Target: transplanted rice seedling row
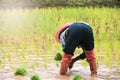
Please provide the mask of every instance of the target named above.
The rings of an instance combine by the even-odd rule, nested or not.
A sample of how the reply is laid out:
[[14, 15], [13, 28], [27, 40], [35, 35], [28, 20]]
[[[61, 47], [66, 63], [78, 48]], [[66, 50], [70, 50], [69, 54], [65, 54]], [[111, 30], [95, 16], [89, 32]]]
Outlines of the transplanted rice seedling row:
[[[42, 55], [40, 54], [54, 55], [58, 52], [62, 53], [61, 45], [55, 42], [54, 36], [57, 29], [61, 26], [66, 23], [71, 22], [81, 21], [89, 23], [93, 29], [95, 38], [95, 52], [97, 59], [98, 62], [96, 63], [102, 64], [100, 63], [110, 66], [108, 67], [112, 67], [113, 64], [119, 65], [120, 47], [120, 26], [119, 28], [120, 22], [120, 18], [119, 13], [120, 15], [120, 9], [115, 7], [113, 8], [104, 8], [106, 7], [98, 8], [89, 7], [71, 8], [65, 8], [59, 7], [61, 8], [45, 8], [37, 9], [39, 8], [33, 9], [12, 9], [0, 10], [0, 18], [1, 16], [0, 23], [0, 53], [2, 53], [2, 57], [0, 59], [0, 64], [4, 63], [3, 62], [3, 60], [6, 56], [5, 54], [10, 52], [17, 53], [18, 50], [22, 50], [23, 51], [20, 56], [23, 58], [26, 58], [26, 55], [30, 55], [25, 53], [30, 46], [34, 49], [33, 53], [32, 50], [28, 50], [28, 53], [34, 54], [34, 55], [40, 56]], [[11, 61], [10, 57], [11, 58], [14, 56], [9, 55], [7, 56]], [[12, 49], [8, 49], [8, 47], [12, 47]], [[7, 49], [3, 49], [4, 46]], [[45, 61], [47, 60], [45, 59], [44, 59]], [[114, 62], [115, 60], [115, 64]]]

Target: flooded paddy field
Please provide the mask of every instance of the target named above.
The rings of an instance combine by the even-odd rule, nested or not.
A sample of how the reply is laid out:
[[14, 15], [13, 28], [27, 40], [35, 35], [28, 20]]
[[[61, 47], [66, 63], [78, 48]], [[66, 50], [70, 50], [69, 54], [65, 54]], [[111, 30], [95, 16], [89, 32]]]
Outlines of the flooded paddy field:
[[[120, 80], [120, 25], [120, 15], [119, 17], [120, 12], [120, 8], [114, 7], [115, 8], [97, 7], [85, 7], [71, 8], [73, 7], [68, 8], [64, 8], [60, 7], [62, 8], [44, 8], [38, 9], [40, 8], [30, 9], [0, 9], [0, 18], [1, 16], [0, 23], [0, 80], [30, 80], [31, 76], [35, 74], [39, 75], [40, 76], [42, 80], [72, 80], [73, 76], [78, 74], [82, 76], [83, 80]], [[75, 63], [73, 68], [69, 71], [68, 72], [66, 76], [60, 76], [59, 74], [60, 62], [56, 62], [54, 59], [55, 54], [58, 52], [62, 53], [61, 45], [55, 42], [54, 36], [57, 29], [62, 25], [69, 22], [73, 22], [76, 21], [81, 21], [89, 23], [93, 29], [95, 40], [95, 53], [97, 61], [98, 71], [98, 75], [95, 77], [91, 77], [89, 67], [86, 61], [82, 61], [82, 60]], [[18, 67], [24, 67], [27, 71], [27, 75], [23, 76], [18, 76], [14, 75], [15, 72]], [[81, 49], [80, 51], [76, 51], [76, 55], [77, 54], [81, 52]]]
[[[0, 80], [30, 80], [31, 76], [35, 74], [39, 75], [42, 80], [72, 80], [73, 76], [78, 75], [76, 74], [81, 75], [83, 80], [120, 80], [120, 68], [114, 69], [115, 68], [110, 69], [104, 65], [98, 65], [98, 75], [96, 76], [90, 76], [90, 71], [88, 66], [85, 66], [81, 65], [81, 62], [83, 61], [77, 61], [74, 65], [74, 67], [70, 70], [68, 71], [67, 75], [63, 76], [59, 75], [59, 70], [60, 62], [58, 62], [54, 61], [54, 55], [49, 55], [43, 54], [39, 56], [35, 56], [37, 55], [32, 53], [28, 55], [26, 53], [25, 57], [22, 57], [18, 54], [16, 54], [12, 55], [14, 53], [11, 53], [11, 57], [10, 60], [6, 57], [6, 59], [5, 57], [3, 61], [1, 58], [1, 62], [4, 62], [1, 64], [0, 73]], [[14, 75], [16, 69], [20, 67], [23, 66], [26, 68], [27, 72], [28, 72], [26, 76], [18, 76]]]

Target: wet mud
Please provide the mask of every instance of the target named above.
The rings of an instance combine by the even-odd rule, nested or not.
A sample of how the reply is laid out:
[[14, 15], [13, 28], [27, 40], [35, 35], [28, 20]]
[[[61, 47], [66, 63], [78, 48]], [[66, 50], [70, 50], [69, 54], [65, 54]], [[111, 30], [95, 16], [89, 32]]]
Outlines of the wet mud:
[[47, 65], [47, 69], [41, 66], [41, 63], [39, 67], [34, 70], [32, 69], [27, 69], [28, 73], [28, 75], [24, 76], [15, 76], [14, 73], [14, 69], [13, 71], [11, 70], [10, 69], [8, 65], [8, 67], [4, 69], [0, 69], [0, 80], [30, 80], [30, 77], [34, 74], [38, 74], [41, 78], [43, 80], [72, 80], [73, 76], [77, 74], [81, 75], [83, 79], [84, 80], [120, 80], [120, 69], [114, 70], [116, 69], [110, 69], [104, 66], [99, 66], [98, 69], [98, 75], [96, 76], [90, 76], [90, 72], [89, 67], [85, 67], [83, 66], [79, 63], [75, 63], [73, 68], [70, 71], [69, 69], [67, 75], [63, 76], [59, 75], [59, 67], [56, 67], [55, 63], [54, 65], [54, 61], [52, 62], [51, 63]]
[[[98, 75], [96, 76], [91, 76], [90, 73], [89, 66], [82, 66], [81, 63], [83, 61], [77, 61], [74, 65], [74, 66], [70, 71], [69, 69], [67, 74], [63, 76], [59, 75], [59, 68], [60, 64], [57, 68], [56, 63], [53, 59], [50, 58], [54, 56], [50, 56], [44, 57], [46, 56], [37, 57], [34, 55], [30, 55], [26, 57], [24, 61], [28, 63], [25, 65], [29, 65], [35, 62], [35, 61], [39, 62], [37, 63], [37, 67], [36, 68], [34, 64], [34, 68], [28, 67], [26, 68], [28, 73], [26, 76], [15, 76], [14, 74], [16, 69], [20, 67], [21, 66], [20, 61], [21, 59], [18, 57], [12, 56], [15, 57], [11, 59], [11, 61], [10, 63], [7, 59], [6, 61], [4, 60], [6, 63], [4, 63], [3, 67], [0, 68], [0, 80], [30, 80], [31, 76], [35, 74], [39, 75], [40, 76], [42, 80], [72, 80], [73, 76], [78, 74], [82, 76], [82, 80], [120, 80], [120, 67], [116, 69], [110, 69], [107, 67], [103, 65], [99, 65], [98, 68]], [[47, 59], [42, 59], [45, 58]], [[46, 65], [45, 63], [46, 61]]]

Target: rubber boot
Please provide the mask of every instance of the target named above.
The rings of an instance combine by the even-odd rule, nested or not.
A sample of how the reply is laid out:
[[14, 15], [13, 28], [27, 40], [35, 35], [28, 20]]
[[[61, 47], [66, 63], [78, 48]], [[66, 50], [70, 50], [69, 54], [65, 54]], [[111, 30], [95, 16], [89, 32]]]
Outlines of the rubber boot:
[[87, 60], [87, 61], [89, 64], [91, 72], [91, 75], [97, 74], [96, 59], [94, 53], [94, 51], [92, 50], [90, 51], [85, 51], [86, 56]]
[[69, 54], [64, 53], [62, 57], [61, 65], [60, 70], [60, 75], [65, 75], [67, 72], [67, 70], [70, 64], [72, 57], [72, 56], [73, 55]]

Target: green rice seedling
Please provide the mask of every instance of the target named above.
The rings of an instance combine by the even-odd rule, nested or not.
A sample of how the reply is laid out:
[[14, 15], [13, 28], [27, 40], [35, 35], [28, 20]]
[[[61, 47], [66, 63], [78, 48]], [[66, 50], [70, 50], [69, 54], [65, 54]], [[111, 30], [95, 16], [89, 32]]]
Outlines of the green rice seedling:
[[27, 56], [25, 56], [25, 52], [23, 52], [22, 51], [21, 56], [23, 59]]
[[44, 64], [43, 65], [46, 70], [48, 67], [46, 58], [44, 58]]
[[88, 65], [89, 64], [85, 61], [87, 60], [83, 60], [81, 63], [82, 66], [87, 67]]
[[11, 54], [7, 54], [7, 56], [10, 63], [11, 60]]
[[72, 80], [82, 80], [82, 76], [80, 75], [77, 75], [73, 76]]
[[111, 54], [112, 56], [112, 54], [110, 50], [109, 49], [107, 50], [106, 51], [107, 58], [106, 56], [105, 61], [107, 61], [107, 66], [110, 68], [112, 68], [112, 64], [113, 62]]
[[39, 67], [39, 64], [37, 60], [35, 60], [31, 66], [32, 69], [35, 70], [35, 68]]
[[43, 65], [46, 70], [48, 67], [47, 63], [44, 63]]
[[32, 80], [41, 80], [41, 77], [40, 79], [39, 75], [36, 74], [34, 75], [29, 79]]
[[62, 57], [62, 55], [58, 52], [54, 58], [55, 61], [61, 61]]
[[59, 67], [60, 64], [57, 60], [56, 62], [56, 66]]
[[36, 47], [36, 56], [39, 57], [40, 57], [40, 48], [38, 47]]
[[2, 66], [2, 60], [0, 60], [0, 69]]
[[0, 60], [0, 65], [2, 62], [2, 60]]
[[25, 76], [27, 74], [27, 70], [24, 68], [18, 68], [15, 73], [15, 75], [20, 75]]

